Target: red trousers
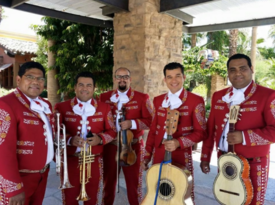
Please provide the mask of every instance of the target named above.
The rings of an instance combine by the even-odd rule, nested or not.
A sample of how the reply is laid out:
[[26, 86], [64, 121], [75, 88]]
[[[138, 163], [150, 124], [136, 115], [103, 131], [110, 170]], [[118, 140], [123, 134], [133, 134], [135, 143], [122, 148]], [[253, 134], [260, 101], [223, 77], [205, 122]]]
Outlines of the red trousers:
[[[21, 179], [23, 183], [25, 195], [25, 201], [24, 205], [42, 205], [45, 193], [47, 181], [48, 176], [49, 168], [43, 173], [20, 173]], [[0, 201], [0, 203], [5, 205], [9, 203], [9, 199], [3, 197], [2, 201]]]
[[263, 157], [253, 158], [253, 160], [249, 160], [250, 168], [250, 177], [252, 182], [254, 194], [253, 199], [250, 205], [264, 205], [265, 195], [267, 187], [268, 178], [269, 170], [269, 156], [265, 156]]
[[[195, 203], [194, 198], [195, 200], [194, 193], [194, 177], [193, 166], [192, 153], [192, 149], [190, 146], [189, 148], [181, 149], [176, 149], [176, 150], [172, 152], [172, 162], [182, 165], [186, 167], [188, 171], [190, 171], [193, 178], [192, 182], [192, 186], [191, 197], [194, 205], [195, 205]], [[156, 148], [153, 157], [153, 163], [151, 164], [156, 164], [161, 163], [164, 159], [165, 154], [165, 150], [164, 145], [159, 146], [161, 147]]]
[[[142, 168], [140, 164], [144, 157], [144, 147], [143, 140], [138, 143], [138, 142], [131, 147], [135, 150], [137, 157], [136, 163], [128, 167], [122, 167], [126, 183], [128, 200], [130, 205], [140, 205], [142, 198]], [[117, 150], [117, 146], [112, 144], [108, 144], [104, 146], [103, 159], [104, 157], [104, 205], [112, 205], [114, 202], [116, 189], [117, 177], [117, 163], [116, 159]], [[119, 167], [120, 172], [121, 167]]]
[[[85, 202], [84, 201], [84, 205], [101, 205], [102, 203], [103, 181], [103, 161], [101, 156], [96, 156], [94, 161], [91, 165], [91, 177], [88, 182], [85, 186], [86, 193], [90, 198], [91, 199]], [[78, 163], [78, 157], [72, 156], [68, 156], [68, 174], [69, 180], [73, 188], [69, 188], [65, 189], [62, 190], [62, 194], [63, 204], [70, 205], [78, 205], [78, 200], [75, 199], [79, 196], [79, 195], [81, 191], [80, 176], [80, 169]], [[87, 177], [87, 172], [85, 174]], [[62, 176], [61, 179], [63, 178]]]

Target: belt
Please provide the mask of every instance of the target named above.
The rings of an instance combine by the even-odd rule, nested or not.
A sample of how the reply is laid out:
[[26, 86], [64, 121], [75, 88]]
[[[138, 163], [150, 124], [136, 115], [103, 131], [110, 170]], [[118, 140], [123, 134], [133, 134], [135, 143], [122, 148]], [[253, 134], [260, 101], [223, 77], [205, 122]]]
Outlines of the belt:
[[[142, 140], [142, 136], [141, 136], [137, 138], [134, 138], [132, 142], [131, 143], [132, 145], [136, 144], [136, 143], [141, 141]], [[110, 144], [117, 145], [117, 139], [114, 139], [114, 140], [110, 142]]]
[[27, 169], [19, 170], [19, 172], [24, 173], [41, 173], [41, 174], [45, 172], [49, 167], [49, 164], [48, 164], [44, 166], [45, 167], [40, 170], [29, 170]]

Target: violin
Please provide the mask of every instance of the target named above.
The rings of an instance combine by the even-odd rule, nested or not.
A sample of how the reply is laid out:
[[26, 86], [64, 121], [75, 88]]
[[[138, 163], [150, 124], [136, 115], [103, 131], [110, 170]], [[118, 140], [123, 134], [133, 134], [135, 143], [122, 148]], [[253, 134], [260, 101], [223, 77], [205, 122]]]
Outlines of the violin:
[[[132, 148], [131, 144], [133, 140], [134, 136], [132, 131], [130, 130], [122, 130], [120, 131], [119, 154], [119, 160], [120, 166], [129, 166], [133, 165], [136, 161], [137, 157], [135, 152]], [[125, 116], [126, 112], [126, 108], [124, 107], [122, 107], [121, 118], [120, 116], [119, 122], [125, 121], [126, 120]]]

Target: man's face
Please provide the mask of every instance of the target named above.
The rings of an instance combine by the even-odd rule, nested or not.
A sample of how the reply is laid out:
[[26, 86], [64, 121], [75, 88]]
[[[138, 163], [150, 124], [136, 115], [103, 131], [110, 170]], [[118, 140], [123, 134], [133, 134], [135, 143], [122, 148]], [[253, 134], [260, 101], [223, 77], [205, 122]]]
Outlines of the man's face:
[[18, 76], [17, 77], [17, 85], [20, 90], [27, 96], [30, 98], [34, 99], [38, 97], [42, 92], [44, 88], [45, 79], [42, 71], [36, 68], [29, 68], [31, 69], [27, 69], [25, 73], [22, 77]]
[[94, 88], [93, 79], [89, 77], [79, 77], [77, 83], [74, 88], [75, 90], [76, 97], [81, 101], [84, 102], [86, 102], [92, 98], [94, 93]]
[[248, 65], [247, 60], [243, 58], [239, 59], [235, 59], [230, 61], [228, 68], [228, 77], [234, 88], [239, 89], [246, 87], [252, 80], [253, 68], [252, 66], [251, 69]]
[[180, 68], [176, 68], [178, 69], [168, 70], [166, 70], [166, 75], [164, 79], [165, 82], [168, 88], [172, 93], [176, 93], [178, 91], [183, 87], [183, 82], [184, 84], [185, 77], [182, 73]]
[[114, 79], [115, 84], [117, 87], [119, 91], [123, 92], [129, 89], [131, 83], [131, 79], [130, 74], [128, 71], [129, 70], [124, 69], [120, 69], [116, 71], [115, 75], [113, 81]]

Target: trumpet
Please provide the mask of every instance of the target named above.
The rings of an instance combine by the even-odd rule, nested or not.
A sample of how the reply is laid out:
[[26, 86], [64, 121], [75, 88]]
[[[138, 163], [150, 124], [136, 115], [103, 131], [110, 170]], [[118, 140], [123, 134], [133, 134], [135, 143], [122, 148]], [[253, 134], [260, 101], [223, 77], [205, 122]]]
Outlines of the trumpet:
[[[80, 180], [81, 188], [79, 196], [75, 199], [82, 201], [87, 201], [91, 198], [87, 195], [86, 191], [85, 184], [87, 184], [92, 176], [91, 175], [91, 163], [94, 162], [95, 155], [92, 154], [92, 146], [88, 146], [87, 148], [87, 142], [85, 141], [80, 153], [79, 157], [80, 175]], [[87, 170], [87, 177], [86, 174], [86, 168]]]
[[[63, 179], [61, 183], [60, 181], [60, 185], [59, 189], [73, 188], [71, 187], [73, 187], [70, 183], [68, 176], [67, 159], [66, 139], [66, 128], [64, 124], [61, 124], [61, 127], [60, 124], [60, 113], [57, 113], [57, 131], [56, 142], [57, 148], [55, 156], [56, 158], [56, 171], [57, 175], [60, 175], [61, 169], [61, 164], [63, 163]], [[61, 129], [63, 132], [63, 137], [61, 140], [60, 133]], [[63, 162], [62, 160], [62, 154], [63, 156]]]

